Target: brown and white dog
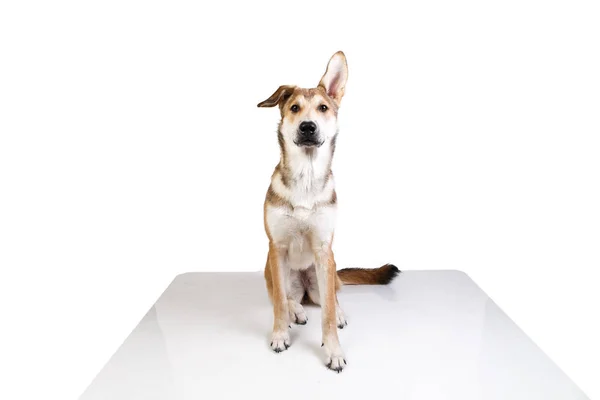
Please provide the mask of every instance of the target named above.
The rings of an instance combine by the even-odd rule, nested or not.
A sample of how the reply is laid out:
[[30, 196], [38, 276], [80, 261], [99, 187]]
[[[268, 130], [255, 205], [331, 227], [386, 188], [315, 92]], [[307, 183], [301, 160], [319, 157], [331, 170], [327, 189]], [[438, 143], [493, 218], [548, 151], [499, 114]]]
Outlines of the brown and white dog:
[[264, 224], [269, 243], [268, 257], [264, 274], [269, 295], [274, 307], [274, 324], [270, 348], [277, 353], [282, 352], [290, 346], [289, 330], [291, 322], [302, 325], [308, 322], [302, 304], [310, 301], [322, 307], [322, 345], [325, 351], [327, 367], [340, 373], [347, 364], [339, 341], [337, 328], [343, 329], [347, 325], [345, 317], [337, 299], [337, 292], [342, 285], [372, 284], [388, 284], [400, 271], [393, 265], [387, 264], [379, 268], [369, 269], [350, 268], [337, 271], [332, 248], [336, 215], [337, 201], [331, 165], [338, 134], [337, 116], [348, 75], [346, 56], [340, 51], [333, 55], [317, 87], [308, 89], [287, 85], [281, 86], [267, 99], [259, 103], [257, 107], [270, 107], [279, 106], [281, 117], [277, 133], [280, 150], [280, 161], [273, 173], [264, 204]]

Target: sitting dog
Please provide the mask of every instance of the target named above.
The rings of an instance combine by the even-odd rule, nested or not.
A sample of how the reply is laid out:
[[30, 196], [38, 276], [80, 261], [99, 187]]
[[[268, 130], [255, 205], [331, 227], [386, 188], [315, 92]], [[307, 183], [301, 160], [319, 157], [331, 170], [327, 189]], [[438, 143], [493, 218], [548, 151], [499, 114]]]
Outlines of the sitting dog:
[[348, 74], [346, 56], [340, 51], [331, 56], [325, 72], [316, 88], [304, 88], [288, 85], [281, 86], [267, 99], [259, 103], [258, 107], [279, 107], [281, 118], [277, 133], [280, 150], [280, 161], [274, 170], [264, 203], [264, 226], [269, 242], [268, 255], [264, 274], [269, 295], [274, 311], [274, 323], [270, 348], [277, 353], [282, 352], [290, 346], [289, 330], [291, 322], [302, 325], [308, 322], [302, 304], [310, 301], [322, 307], [322, 346], [325, 350], [326, 364], [329, 369], [339, 372], [345, 368], [346, 360], [339, 341], [337, 328], [343, 329], [347, 325], [344, 314], [338, 303], [337, 292], [342, 285], [373, 284], [388, 284], [400, 271], [391, 263], [374, 269], [349, 268], [337, 271], [332, 246], [336, 217], [337, 199], [331, 165], [338, 134], [337, 115], [344, 92]]

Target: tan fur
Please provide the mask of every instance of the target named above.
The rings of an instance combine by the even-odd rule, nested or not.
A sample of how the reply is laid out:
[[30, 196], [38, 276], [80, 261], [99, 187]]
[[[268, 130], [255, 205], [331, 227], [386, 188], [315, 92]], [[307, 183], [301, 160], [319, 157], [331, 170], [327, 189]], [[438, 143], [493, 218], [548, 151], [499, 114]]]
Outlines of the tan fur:
[[288, 97], [292, 93], [296, 86], [286, 85], [282, 85], [268, 98], [257, 105], [259, 107], [272, 107], [279, 104], [284, 102], [284, 99]]
[[[322, 87], [312, 88], [307, 89], [291, 85], [282, 85], [267, 99], [257, 104], [258, 107], [270, 107], [279, 106], [282, 119], [287, 118], [294, 120], [298, 118], [302, 118], [302, 114], [303, 108], [310, 107], [316, 107], [324, 103], [328, 108], [327, 112], [336, 116], [339, 108], [339, 103], [335, 101], [332, 97], [328, 96]], [[294, 113], [290, 110], [290, 106], [296, 104], [300, 106], [300, 112]]]

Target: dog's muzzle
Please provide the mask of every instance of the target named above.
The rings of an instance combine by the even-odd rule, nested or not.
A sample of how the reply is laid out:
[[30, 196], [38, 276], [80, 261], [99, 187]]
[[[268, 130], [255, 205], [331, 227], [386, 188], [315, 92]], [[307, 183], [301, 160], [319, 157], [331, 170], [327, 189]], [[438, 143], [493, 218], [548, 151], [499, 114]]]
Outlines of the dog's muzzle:
[[319, 134], [318, 127], [315, 122], [311, 121], [304, 121], [298, 126], [297, 136], [297, 140], [294, 142], [299, 146], [319, 146], [323, 144], [319, 139]]

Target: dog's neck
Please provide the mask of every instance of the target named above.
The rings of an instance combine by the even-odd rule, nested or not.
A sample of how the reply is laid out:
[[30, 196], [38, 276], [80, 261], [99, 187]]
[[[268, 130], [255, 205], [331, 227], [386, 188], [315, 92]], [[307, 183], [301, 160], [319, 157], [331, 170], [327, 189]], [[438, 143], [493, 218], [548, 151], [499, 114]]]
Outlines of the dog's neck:
[[280, 161], [273, 174], [267, 197], [268, 201], [273, 204], [278, 204], [284, 207], [289, 207], [294, 210], [311, 210], [320, 205], [335, 205], [337, 200], [333, 175], [331, 171], [331, 164], [335, 146], [335, 137], [327, 141], [319, 147], [311, 148], [299, 147], [292, 143], [288, 145], [279, 133], [279, 141], [281, 152]]

